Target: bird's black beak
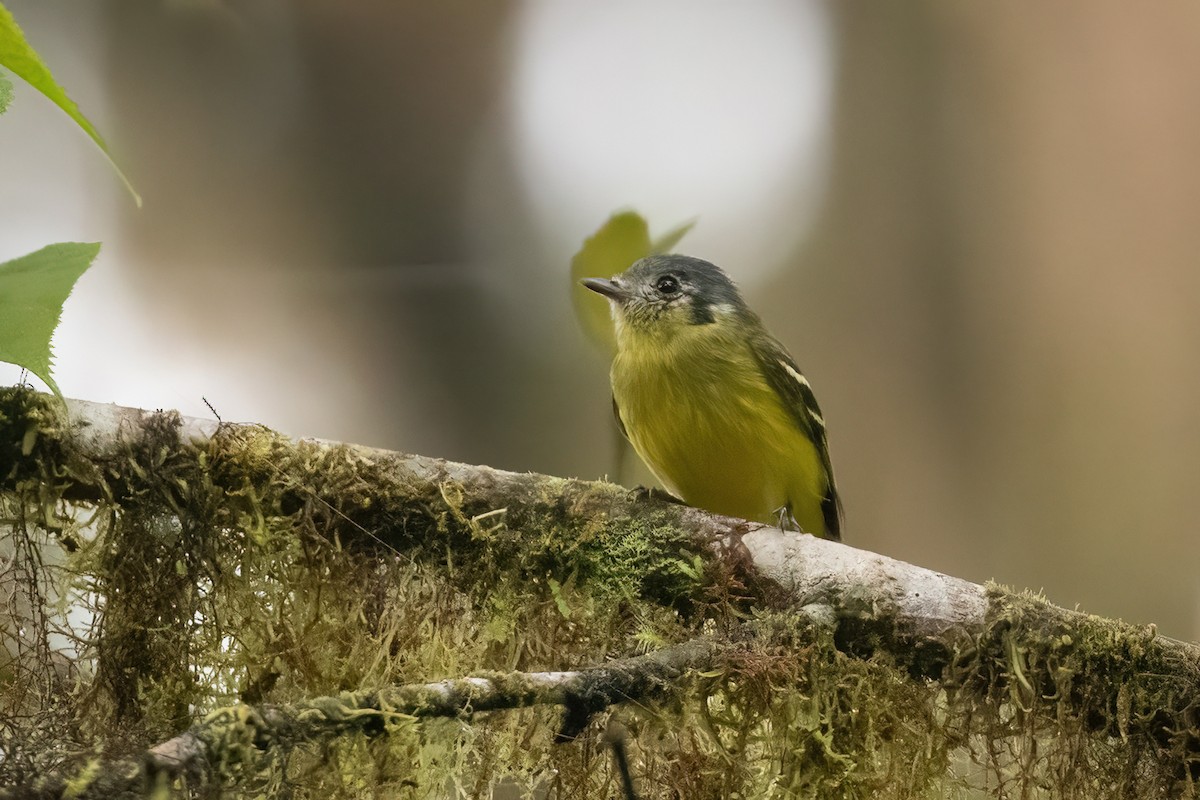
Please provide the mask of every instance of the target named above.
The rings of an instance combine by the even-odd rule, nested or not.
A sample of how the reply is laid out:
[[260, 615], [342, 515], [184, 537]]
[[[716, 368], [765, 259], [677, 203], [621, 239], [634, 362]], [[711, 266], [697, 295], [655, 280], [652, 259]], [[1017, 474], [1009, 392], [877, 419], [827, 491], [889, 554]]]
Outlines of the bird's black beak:
[[606, 297], [611, 300], [622, 303], [629, 299], [630, 293], [623, 287], [613, 280], [596, 278], [585, 278], [581, 282], [585, 287]]

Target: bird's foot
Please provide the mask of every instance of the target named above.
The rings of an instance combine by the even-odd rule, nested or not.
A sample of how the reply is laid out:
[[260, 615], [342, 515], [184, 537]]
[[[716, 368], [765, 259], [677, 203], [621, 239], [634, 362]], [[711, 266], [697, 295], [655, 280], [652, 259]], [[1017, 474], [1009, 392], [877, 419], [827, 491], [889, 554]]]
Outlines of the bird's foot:
[[788, 531], [803, 532], [793, 515], [790, 506], [786, 504], [772, 512], [777, 518], [778, 527], [782, 531]]

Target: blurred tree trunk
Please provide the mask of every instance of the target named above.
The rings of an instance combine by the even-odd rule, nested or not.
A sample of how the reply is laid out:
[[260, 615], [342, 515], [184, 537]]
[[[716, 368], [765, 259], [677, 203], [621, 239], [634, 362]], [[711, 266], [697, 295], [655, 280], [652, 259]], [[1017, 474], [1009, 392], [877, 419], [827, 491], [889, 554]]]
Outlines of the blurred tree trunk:
[[[830, 202], [812, 243], [798, 257], [812, 268], [783, 276], [782, 298], [820, 297], [794, 317], [813, 355], [806, 367], [818, 381], [845, 490], [852, 540], [979, 579], [994, 576], [1021, 584], [1054, 586], [1058, 596], [1140, 620], [1157, 616], [1169, 631], [1198, 632], [1188, 531], [1200, 524], [1193, 488], [1200, 477], [1200, 376], [1195, 355], [1200, 336], [1199, 226], [1192, 219], [1200, 201], [1200, 98], [1194, 78], [1200, 68], [1200, 6], [1174, 1], [1145, 8], [1113, 3], [979, 5], [937, 1], [901, 6], [856, 3], [832, 5], [841, 44]], [[1153, 593], [1128, 575], [1158, 575]]]

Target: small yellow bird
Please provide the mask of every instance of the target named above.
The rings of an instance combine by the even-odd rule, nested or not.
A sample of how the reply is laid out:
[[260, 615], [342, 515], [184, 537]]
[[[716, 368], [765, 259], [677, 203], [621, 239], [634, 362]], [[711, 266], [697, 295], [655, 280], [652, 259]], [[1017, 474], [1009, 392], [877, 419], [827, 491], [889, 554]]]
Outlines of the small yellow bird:
[[610, 300], [616, 332], [616, 351], [611, 370], [614, 411], [618, 424], [641, 458], [666, 488], [687, 503], [717, 513], [771, 523], [839, 541], [842, 514], [828, 451], [825, 423], [810, 385], [783, 346], [767, 332], [758, 316], [748, 308], [730, 277], [708, 261], [680, 255], [657, 255], [642, 259], [613, 279], [587, 278], [582, 284]]

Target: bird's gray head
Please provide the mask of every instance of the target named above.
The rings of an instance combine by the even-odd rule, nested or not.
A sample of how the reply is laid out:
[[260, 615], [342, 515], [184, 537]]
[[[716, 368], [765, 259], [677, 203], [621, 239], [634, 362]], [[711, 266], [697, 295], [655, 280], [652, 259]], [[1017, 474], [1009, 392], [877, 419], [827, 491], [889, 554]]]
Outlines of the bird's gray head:
[[746, 313], [747, 309], [735, 284], [721, 269], [707, 261], [683, 255], [663, 254], [640, 259], [623, 273], [610, 279], [588, 278], [583, 281], [584, 286], [610, 299], [618, 328], [627, 327], [666, 335], [685, 326], [710, 324]]

